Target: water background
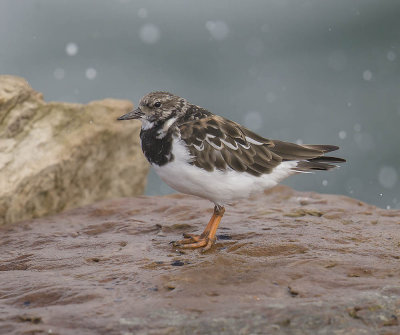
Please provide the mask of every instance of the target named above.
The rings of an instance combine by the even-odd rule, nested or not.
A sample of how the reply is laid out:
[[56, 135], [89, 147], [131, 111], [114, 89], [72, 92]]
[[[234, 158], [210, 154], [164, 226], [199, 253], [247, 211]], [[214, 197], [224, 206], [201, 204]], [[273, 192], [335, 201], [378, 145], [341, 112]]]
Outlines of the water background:
[[[322, 0], [217, 0], [194, 1], [170, 0], [91, 0], [1, 0], [0, 5], [0, 73], [22, 76], [37, 90], [43, 92], [46, 100], [87, 103], [92, 100], [110, 97], [132, 100], [136, 105], [141, 96], [152, 90], [168, 90], [210, 110], [247, 126], [265, 137], [312, 144], [335, 144], [342, 147], [338, 154], [349, 161], [333, 172], [290, 177], [285, 183], [297, 189], [348, 195], [385, 208], [400, 208], [400, 2], [396, 0], [374, 1]], [[147, 195], [163, 194], [173, 192], [152, 172], [149, 176]]]

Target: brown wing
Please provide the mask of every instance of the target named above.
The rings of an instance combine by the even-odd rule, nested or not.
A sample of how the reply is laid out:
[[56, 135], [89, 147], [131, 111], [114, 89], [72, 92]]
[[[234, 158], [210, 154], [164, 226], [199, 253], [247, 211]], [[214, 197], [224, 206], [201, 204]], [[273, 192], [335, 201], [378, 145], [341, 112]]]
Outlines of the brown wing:
[[256, 176], [269, 173], [283, 161], [289, 161], [294, 160], [299, 162], [294, 171], [327, 170], [336, 166], [330, 163], [345, 162], [340, 158], [323, 156], [325, 152], [337, 150], [339, 147], [328, 145], [299, 145], [292, 143], [263, 138], [244, 127], [234, 122], [215, 115], [212, 115], [201, 119], [184, 123], [179, 126], [181, 138], [187, 145], [193, 159], [191, 163], [208, 171], [216, 169], [224, 171], [229, 168], [239, 172], [247, 172]]
[[270, 140], [263, 138], [247, 129], [232, 121], [214, 115], [198, 120], [185, 123], [179, 126], [181, 138], [187, 144], [189, 151], [193, 158], [192, 164], [202, 168], [208, 171], [213, 171], [214, 169], [225, 170], [229, 167], [235, 171], [246, 172], [258, 176], [265, 173], [269, 173], [282, 161], [281, 157], [270, 150], [274, 143]]

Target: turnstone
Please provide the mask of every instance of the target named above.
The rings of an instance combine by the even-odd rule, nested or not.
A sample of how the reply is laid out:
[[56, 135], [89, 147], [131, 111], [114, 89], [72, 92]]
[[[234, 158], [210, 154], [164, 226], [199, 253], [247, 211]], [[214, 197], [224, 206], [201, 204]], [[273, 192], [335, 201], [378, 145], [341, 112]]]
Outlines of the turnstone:
[[140, 101], [138, 108], [118, 118], [120, 120], [139, 119], [142, 123], [140, 135], [142, 150], [147, 159], [164, 182], [177, 191], [207, 199], [215, 203], [214, 212], [204, 231], [200, 235], [184, 234], [184, 239], [172, 243], [176, 246], [184, 248], [194, 248], [203, 247], [204, 251], [210, 249], [216, 240], [216, 232], [225, 210], [224, 205], [234, 200], [248, 197], [252, 194], [271, 188], [287, 177], [293, 174], [318, 170], [328, 170], [337, 166], [333, 163], [345, 162], [344, 159], [323, 155], [339, 148], [333, 145], [302, 145], [276, 140], [267, 139], [256, 134], [242, 125], [214, 114], [201, 107], [191, 104], [185, 99], [170, 93], [157, 91], [145, 95]]

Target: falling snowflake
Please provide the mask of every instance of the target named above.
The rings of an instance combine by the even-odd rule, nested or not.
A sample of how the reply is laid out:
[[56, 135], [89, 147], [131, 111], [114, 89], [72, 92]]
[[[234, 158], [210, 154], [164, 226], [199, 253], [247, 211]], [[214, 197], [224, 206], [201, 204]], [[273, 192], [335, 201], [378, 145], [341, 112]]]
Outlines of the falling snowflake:
[[364, 74], [362, 75], [364, 80], [366, 81], [370, 81], [371, 80], [373, 76], [371, 71], [370, 70], [366, 70], [362, 73]]
[[395, 52], [391, 50], [390, 51], [389, 50], [387, 54], [387, 58], [389, 61], [393, 61], [395, 60], [397, 56]]
[[154, 24], [149, 23], [144, 25], [140, 28], [139, 35], [140, 39], [144, 42], [148, 44], [153, 44], [157, 42], [160, 38], [160, 29]]
[[344, 139], [348, 136], [347, 135], [346, 131], [343, 130], [338, 133], [339, 138], [343, 140]]
[[207, 21], [205, 25], [206, 28], [214, 39], [218, 40], [222, 40], [226, 38], [229, 32], [229, 28], [227, 24], [223, 21], [218, 20], [216, 21]]
[[77, 44], [73, 43], [68, 43], [65, 48], [65, 50], [67, 54], [67, 55], [71, 56], [75, 56], [78, 52], [78, 48]]
[[398, 180], [398, 175], [396, 169], [390, 166], [385, 166], [381, 167], [378, 174], [378, 178], [379, 182], [384, 188], [391, 189], [395, 186]]
[[87, 70], [86, 68], [85, 74], [86, 78], [90, 80], [91, 80], [95, 79], [97, 75], [97, 71], [93, 68], [88, 68]]

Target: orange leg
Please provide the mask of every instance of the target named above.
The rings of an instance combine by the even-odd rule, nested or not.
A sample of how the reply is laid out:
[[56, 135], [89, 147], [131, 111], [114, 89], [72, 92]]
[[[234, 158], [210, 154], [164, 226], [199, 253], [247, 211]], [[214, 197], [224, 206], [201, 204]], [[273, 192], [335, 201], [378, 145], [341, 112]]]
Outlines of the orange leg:
[[216, 205], [214, 208], [214, 212], [211, 218], [202, 234], [198, 235], [186, 234], [185, 232], [182, 236], [186, 237], [182, 240], [174, 242], [173, 243], [174, 246], [184, 248], [195, 248], [204, 247], [203, 251], [209, 250], [216, 241], [216, 232], [219, 224], [224, 214], [225, 210], [223, 206]]

